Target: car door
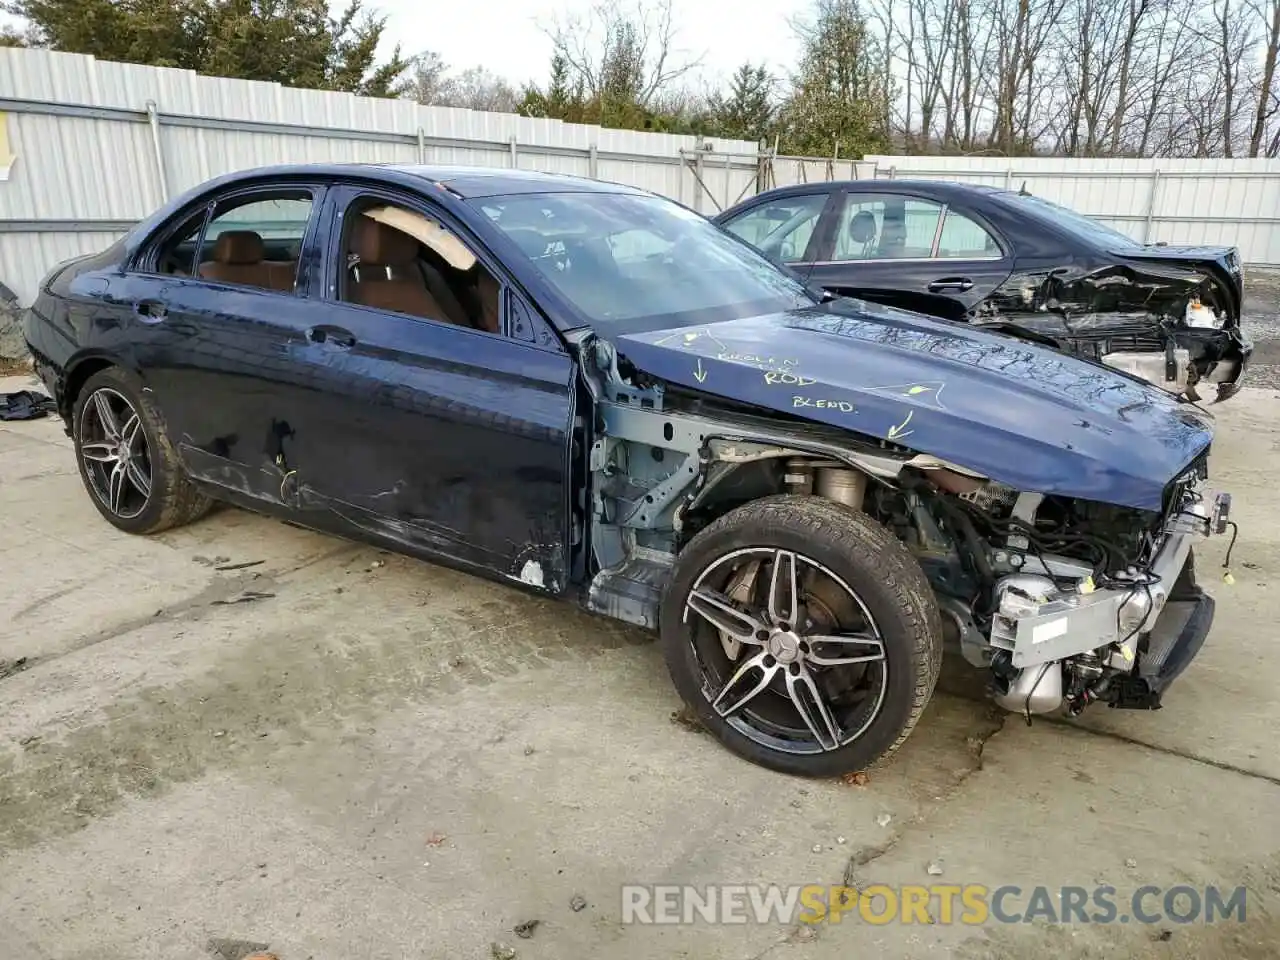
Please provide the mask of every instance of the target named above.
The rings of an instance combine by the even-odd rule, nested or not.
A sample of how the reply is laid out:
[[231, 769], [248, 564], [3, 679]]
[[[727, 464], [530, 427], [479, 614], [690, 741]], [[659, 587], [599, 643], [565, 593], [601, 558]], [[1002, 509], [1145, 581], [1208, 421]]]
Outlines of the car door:
[[574, 416], [575, 366], [546, 320], [508, 283], [501, 268], [444, 209], [420, 196], [365, 186], [336, 186], [330, 191], [324, 233], [323, 299], [292, 359], [317, 379], [312, 402], [297, 420], [289, 457], [290, 491], [305, 522], [323, 527], [336, 521], [411, 550], [453, 558], [553, 593], [565, 589], [567, 569], [570, 428]]
[[111, 281], [108, 296], [129, 305], [134, 361], [156, 399], [169, 435], [190, 474], [256, 500], [279, 502], [284, 447], [300, 406], [305, 406], [310, 386], [294, 377], [286, 356], [299, 332], [313, 323], [317, 304], [309, 295], [311, 265], [303, 255], [304, 246], [313, 247], [325, 190], [322, 184], [291, 181], [236, 187], [179, 214], [139, 256], [124, 275]]
[[879, 184], [849, 187], [840, 195], [828, 246], [818, 252], [816, 262], [795, 266], [813, 284], [845, 296], [853, 296], [958, 320], [988, 297], [1012, 272], [1012, 258], [993, 230], [975, 215], [921, 195], [898, 192]]
[[829, 215], [835, 208], [836, 193], [829, 184], [816, 184], [806, 191], [765, 198], [754, 204], [746, 204], [717, 219], [718, 224], [778, 262], [790, 266], [812, 261], [823, 244], [824, 213]]

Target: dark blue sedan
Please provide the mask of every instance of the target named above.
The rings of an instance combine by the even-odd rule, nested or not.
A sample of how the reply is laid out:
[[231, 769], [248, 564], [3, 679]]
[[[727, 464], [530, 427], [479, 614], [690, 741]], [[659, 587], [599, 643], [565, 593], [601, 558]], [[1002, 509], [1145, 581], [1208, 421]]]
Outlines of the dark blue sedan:
[[1211, 389], [1218, 401], [1235, 393], [1253, 348], [1241, 327], [1242, 265], [1235, 247], [1181, 247], [1139, 243], [1097, 221], [1025, 192], [945, 181], [871, 180], [801, 184], [762, 193], [718, 215], [715, 221], [816, 285], [839, 295], [854, 296], [954, 320], [994, 326], [1134, 374], [1195, 400]]
[[[670, 677], [699, 720], [736, 753], [781, 771], [824, 776], [858, 769], [899, 747], [919, 718], [937, 680], [944, 643], [989, 674], [998, 703], [1023, 715], [1079, 711], [1092, 703], [1154, 709], [1208, 636], [1215, 607], [1195, 583], [1192, 544], [1229, 526], [1229, 499], [1204, 490], [1213, 423], [1195, 406], [1130, 376], [1003, 333], [865, 301], [815, 296], [798, 276], [687, 208], [639, 190], [581, 179], [510, 171], [331, 165], [268, 168], [216, 179], [174, 201], [102, 253], [61, 265], [45, 278], [23, 328], [38, 369], [66, 422], [87, 492], [106, 521], [127, 533], [154, 533], [199, 519], [218, 500], [489, 576], [660, 633]], [[886, 244], [881, 220], [859, 242]]]

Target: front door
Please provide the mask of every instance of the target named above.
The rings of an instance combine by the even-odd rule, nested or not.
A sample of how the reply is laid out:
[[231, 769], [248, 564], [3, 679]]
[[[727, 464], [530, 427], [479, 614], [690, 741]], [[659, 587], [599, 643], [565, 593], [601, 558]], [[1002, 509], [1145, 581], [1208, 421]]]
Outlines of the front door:
[[325, 220], [324, 299], [293, 358], [317, 379], [313, 401], [295, 425], [290, 488], [304, 520], [323, 527], [334, 519], [410, 550], [451, 557], [550, 592], [563, 591], [567, 574], [570, 428], [574, 413], [575, 365], [553, 335], [544, 344], [526, 328], [546, 321], [521, 309], [519, 330], [508, 318], [514, 299], [496, 267], [445, 213], [420, 197], [347, 186], [331, 189]]
[[809, 273], [810, 285], [824, 287], [839, 295], [859, 297], [897, 307], [958, 320], [988, 297], [1012, 272], [1012, 260], [991, 231], [974, 217], [926, 198], [900, 194], [850, 191], [845, 195], [829, 238], [830, 248], [823, 251]]

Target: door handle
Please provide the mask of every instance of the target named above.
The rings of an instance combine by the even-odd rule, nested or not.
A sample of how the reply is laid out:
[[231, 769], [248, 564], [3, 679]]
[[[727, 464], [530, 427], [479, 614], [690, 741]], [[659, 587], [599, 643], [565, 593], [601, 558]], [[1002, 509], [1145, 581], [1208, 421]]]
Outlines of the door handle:
[[145, 322], [155, 323], [165, 320], [167, 316], [167, 310], [162, 302], [151, 300], [143, 300], [135, 303], [133, 308], [135, 315]]
[[975, 285], [971, 279], [963, 277], [952, 277], [939, 279], [927, 285], [928, 292], [936, 293], [951, 290], [959, 292], [965, 292], [971, 289]]
[[356, 344], [356, 337], [349, 331], [343, 328], [329, 325], [322, 325], [307, 329], [306, 334], [308, 340], [313, 343], [322, 344], [328, 344], [338, 347], [350, 348]]

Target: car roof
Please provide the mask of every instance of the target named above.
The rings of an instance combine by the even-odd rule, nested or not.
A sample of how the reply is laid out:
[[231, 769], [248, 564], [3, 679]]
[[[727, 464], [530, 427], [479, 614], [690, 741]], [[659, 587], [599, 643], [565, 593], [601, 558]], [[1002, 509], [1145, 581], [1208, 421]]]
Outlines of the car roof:
[[941, 198], [980, 197], [991, 198], [1013, 192], [1005, 189], [984, 184], [964, 183], [943, 180], [896, 178], [871, 178], [867, 179], [831, 181], [815, 181], [777, 188], [762, 193], [757, 196], [781, 197], [846, 188], [855, 188], [859, 190], [874, 191], [924, 193]]
[[359, 163], [322, 163], [273, 165], [238, 171], [225, 179], [232, 180], [278, 176], [318, 176], [339, 178], [354, 176], [403, 184], [416, 180], [439, 186], [464, 199], [510, 195], [573, 192], [643, 194], [641, 190], [625, 185], [564, 174], [504, 168], [435, 165]]

